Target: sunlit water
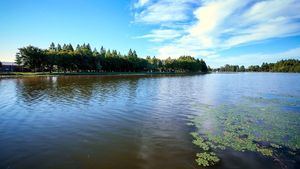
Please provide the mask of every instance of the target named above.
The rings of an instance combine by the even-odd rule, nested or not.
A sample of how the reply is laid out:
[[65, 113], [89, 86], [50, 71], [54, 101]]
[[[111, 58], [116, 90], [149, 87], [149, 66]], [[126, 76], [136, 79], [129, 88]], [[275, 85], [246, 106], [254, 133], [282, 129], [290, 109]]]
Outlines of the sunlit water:
[[[277, 103], [286, 110], [298, 112], [300, 117], [300, 74], [254, 73], [240, 73], [238, 74], [213, 74], [189, 76], [123, 76], [119, 77], [81, 76], [41, 77], [7, 78], [0, 79], [0, 168], [7, 169], [101, 169], [182, 169], [201, 168], [195, 164], [195, 155], [199, 150], [192, 142], [190, 132], [194, 129], [187, 124], [190, 116], [198, 113], [198, 107], [202, 105], [211, 105], [238, 104], [246, 98], [268, 98], [279, 97], [292, 100], [293, 104]], [[272, 159], [253, 152], [237, 152], [230, 149], [219, 153], [222, 162], [213, 168], [282, 168], [282, 166]], [[299, 152], [293, 158], [286, 161], [289, 168], [299, 168]], [[256, 99], [254, 104], [259, 104]]]

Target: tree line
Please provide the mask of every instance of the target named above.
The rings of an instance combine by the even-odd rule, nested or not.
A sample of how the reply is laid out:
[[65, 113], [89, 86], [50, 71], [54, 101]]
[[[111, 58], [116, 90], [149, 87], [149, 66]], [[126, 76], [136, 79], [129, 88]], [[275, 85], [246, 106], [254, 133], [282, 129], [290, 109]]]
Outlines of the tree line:
[[243, 66], [236, 65], [232, 65], [226, 64], [226, 65], [219, 68], [213, 70], [213, 71], [226, 72], [300, 72], [300, 60], [294, 59], [289, 59], [285, 60], [281, 60], [275, 63], [262, 63], [262, 65], [261, 66], [257, 65], [252, 65], [247, 68], [246, 68]]
[[208, 68], [205, 62], [201, 59], [196, 59], [190, 56], [182, 56], [177, 59], [173, 59], [169, 58], [164, 60], [159, 59], [155, 57], [139, 58], [135, 50], [130, 49], [128, 53], [124, 55], [115, 50], [106, 49], [102, 46], [98, 51], [95, 47], [92, 51], [90, 44], [77, 45], [75, 50], [71, 44], [63, 44], [63, 45], [51, 43], [48, 49], [42, 49], [30, 45], [30, 46], [19, 48], [16, 57], [16, 63], [25, 69], [30, 71], [51, 72], [55, 71], [70, 72], [140, 72], [144, 71], [159, 72], [207, 72]]

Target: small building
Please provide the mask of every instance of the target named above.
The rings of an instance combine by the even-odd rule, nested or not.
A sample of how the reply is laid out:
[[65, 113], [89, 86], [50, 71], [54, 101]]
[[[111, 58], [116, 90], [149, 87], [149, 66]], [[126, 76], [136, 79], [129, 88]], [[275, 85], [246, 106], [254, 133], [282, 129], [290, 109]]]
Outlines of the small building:
[[11, 72], [16, 71], [20, 68], [19, 67], [16, 63], [12, 62], [2, 62], [1, 61], [2, 65], [0, 68], [0, 72]]

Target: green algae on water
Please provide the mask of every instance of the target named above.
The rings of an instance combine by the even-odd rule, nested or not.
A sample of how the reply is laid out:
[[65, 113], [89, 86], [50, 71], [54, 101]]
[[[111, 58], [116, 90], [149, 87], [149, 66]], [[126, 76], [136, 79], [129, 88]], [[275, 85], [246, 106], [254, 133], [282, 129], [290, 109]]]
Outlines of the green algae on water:
[[[242, 152], [247, 151], [256, 152], [264, 156], [275, 157], [278, 151], [284, 147], [288, 149], [291, 155], [297, 150], [300, 149], [300, 116], [299, 112], [285, 110], [285, 109], [280, 108], [286, 106], [285, 102], [275, 101], [274, 98], [270, 100], [263, 98], [255, 99], [254, 97], [236, 105], [221, 105], [217, 106], [201, 105], [196, 107], [199, 109], [199, 114], [191, 118], [191, 122], [197, 131], [191, 133], [193, 140], [193, 144], [200, 148], [201, 153], [196, 153], [196, 161], [198, 165], [206, 167], [209, 166], [214, 165], [220, 161], [219, 157], [213, 152], [216, 150], [223, 150], [227, 148]], [[262, 104], [257, 104], [260, 100]], [[274, 101], [276, 104], [274, 107]], [[284, 103], [282, 105], [278, 103]]]
[[197, 157], [196, 160], [197, 164], [201, 166], [207, 167], [215, 164], [219, 162], [220, 160], [216, 155], [216, 154], [212, 152], [208, 153], [206, 152], [202, 152], [204, 153], [197, 153], [196, 156]]

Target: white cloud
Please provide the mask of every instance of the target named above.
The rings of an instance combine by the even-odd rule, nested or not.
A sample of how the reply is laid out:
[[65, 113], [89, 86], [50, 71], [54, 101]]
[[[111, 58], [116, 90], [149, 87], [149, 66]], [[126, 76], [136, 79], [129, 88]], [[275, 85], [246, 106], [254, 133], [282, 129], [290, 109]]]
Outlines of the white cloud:
[[[149, 2], [147, 1], [149, 5], [148, 5], [143, 9], [140, 11], [136, 11], [135, 16], [135, 21], [138, 22], [149, 24], [158, 24], [189, 20], [188, 19], [190, 14], [188, 10], [190, 9], [192, 5], [198, 2], [198, 0], [161, 0], [157, 1], [153, 1]], [[139, 0], [138, 3], [140, 2]]]
[[188, 48], [190, 49], [188, 50], [186, 50], [186, 46], [182, 46], [178, 45], [179, 46], [172, 45], [168, 45], [162, 46], [157, 49], [159, 54], [159, 58], [164, 59], [169, 58], [167, 57], [177, 58], [184, 55], [199, 56], [210, 56], [215, 54], [216, 52], [213, 50], [205, 50], [199, 49], [197, 45], [190, 44]]
[[170, 40], [181, 36], [182, 34], [183, 33], [177, 30], [171, 29], [154, 29], [156, 30], [152, 30], [150, 34], [148, 34], [141, 36], [135, 37], [137, 38], [141, 38], [150, 39], [150, 41], [157, 42], [161, 42], [166, 40]]
[[203, 48], [212, 48], [216, 46], [219, 42], [218, 38], [222, 33], [224, 29], [223, 28], [227, 18], [232, 16], [236, 10], [237, 10], [247, 5], [246, 1], [232, 0], [225, 0], [223, 1], [209, 1], [205, 3], [194, 12], [194, 14], [197, 20], [196, 24], [192, 25], [186, 38], [193, 39], [194, 37], [197, 41], [198, 39], [198, 44]]
[[138, 0], [134, 5], [135, 8], [139, 8], [142, 7], [148, 3], [149, 3], [150, 0]]
[[[168, 43], [158, 43], [158, 57], [165, 58], [169, 56], [177, 57], [181, 55], [190, 55], [194, 56], [205, 55], [217, 55], [220, 51], [233, 48], [240, 45], [246, 45], [252, 43], [274, 38], [279, 38], [298, 35], [300, 34], [300, 0], [268, 0], [264, 1], [250, 0], [185, 0], [163, 0], [159, 1], [152, 1], [138, 11], [135, 16], [135, 21], [148, 24], [155, 24], [163, 28], [168, 22], [168, 32], [172, 32], [172, 28], [176, 32], [185, 32], [171, 36], [165, 31], [165, 36], [154, 31], [141, 37], [150, 38], [154, 41], [159, 42], [170, 39], [174, 39]], [[178, 27], [177, 23], [181, 23], [185, 25], [184, 27]], [[159, 38], [160, 36], [164, 38]]]
[[296, 11], [300, 11], [300, 3], [295, 0], [287, 0], [283, 1], [279, 0], [273, 0], [271, 1], [264, 1], [258, 2], [252, 6], [249, 10], [245, 11], [241, 17], [238, 18], [243, 21], [239, 24], [242, 26], [235, 26], [236, 31], [231, 33], [235, 34], [229, 38], [225, 41], [225, 47], [232, 47], [241, 44], [273, 38], [277, 38], [290, 36], [300, 34], [300, 23], [296, 20], [300, 18], [300, 14]]

